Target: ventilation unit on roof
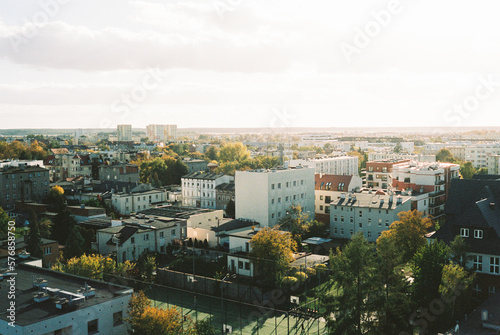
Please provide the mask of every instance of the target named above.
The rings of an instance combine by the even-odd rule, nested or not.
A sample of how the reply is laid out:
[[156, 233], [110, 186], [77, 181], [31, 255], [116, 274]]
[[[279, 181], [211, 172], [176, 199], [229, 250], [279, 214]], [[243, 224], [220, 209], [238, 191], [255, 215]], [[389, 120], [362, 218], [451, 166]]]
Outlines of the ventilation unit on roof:
[[38, 289], [47, 287], [48, 283], [45, 279], [41, 277], [35, 278], [33, 276], [33, 287], [40, 288]]

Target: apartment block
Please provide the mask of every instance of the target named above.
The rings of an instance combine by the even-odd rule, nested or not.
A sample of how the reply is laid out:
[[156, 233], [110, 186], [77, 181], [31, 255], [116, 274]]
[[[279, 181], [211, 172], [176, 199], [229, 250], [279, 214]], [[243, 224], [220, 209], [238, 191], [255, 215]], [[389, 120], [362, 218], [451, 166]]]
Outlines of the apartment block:
[[118, 141], [124, 142], [122, 141], [128, 141], [126, 142], [132, 141], [132, 125], [117, 125], [117, 137]]
[[411, 197], [407, 196], [396, 195], [379, 190], [380, 191], [365, 191], [358, 193], [337, 192], [330, 204], [330, 236], [334, 238], [340, 238], [349, 239], [355, 234], [361, 232], [366, 239], [371, 242], [375, 242], [384, 230], [388, 230], [390, 226], [393, 222], [398, 220], [398, 213], [411, 210]]
[[310, 219], [314, 219], [314, 192], [315, 168], [300, 168], [269, 170], [236, 171], [235, 180], [235, 194], [236, 218], [250, 220], [261, 223], [261, 227], [271, 227], [277, 224], [281, 218], [285, 217], [290, 206], [295, 205], [300, 205], [304, 212], [308, 214]]
[[301, 166], [314, 168], [316, 173], [319, 174], [320, 173], [334, 175], [358, 175], [358, 156], [339, 156], [337, 157], [330, 157], [311, 159], [302, 159], [292, 160], [285, 163], [285, 167], [297, 167]]
[[41, 202], [48, 194], [50, 187], [49, 170], [36, 166], [19, 165], [10, 167], [6, 166], [0, 169], [0, 206], [6, 210], [13, 209], [16, 201], [30, 201]]
[[176, 140], [177, 136], [177, 125], [169, 125], [151, 124], [146, 127], [147, 136], [150, 141], [158, 143], [159, 142], [165, 142], [172, 141]]

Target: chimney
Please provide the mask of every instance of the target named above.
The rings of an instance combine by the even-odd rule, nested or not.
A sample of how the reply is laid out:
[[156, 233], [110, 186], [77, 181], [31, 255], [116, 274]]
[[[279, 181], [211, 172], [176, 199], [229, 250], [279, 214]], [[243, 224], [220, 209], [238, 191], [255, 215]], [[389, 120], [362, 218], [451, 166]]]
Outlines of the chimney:
[[495, 203], [493, 202], [492, 201], [489, 205], [489, 206], [491, 210], [495, 210]]
[[346, 195], [345, 193], [341, 193], [341, 199], [345, 199]]

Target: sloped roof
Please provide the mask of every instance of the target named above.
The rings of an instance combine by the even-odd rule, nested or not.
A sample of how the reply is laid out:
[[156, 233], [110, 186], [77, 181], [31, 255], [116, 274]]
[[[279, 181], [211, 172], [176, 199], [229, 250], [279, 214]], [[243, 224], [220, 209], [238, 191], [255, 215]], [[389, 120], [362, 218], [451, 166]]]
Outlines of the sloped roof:
[[335, 175], [325, 174], [321, 175], [316, 173], [315, 178], [315, 189], [319, 190], [321, 185], [326, 185], [327, 183], [331, 183], [331, 190], [334, 191], [338, 191], [338, 188], [339, 184], [343, 183], [345, 187], [348, 187], [351, 181], [353, 176], [349, 175]]
[[[116, 234], [118, 238], [120, 247], [124, 243], [137, 232], [139, 228], [138, 227], [126, 226], [122, 226], [120, 230]], [[114, 241], [113, 243], [113, 239], [112, 237], [105, 243], [108, 245], [115, 245]]]
[[69, 152], [69, 150], [65, 148], [57, 148], [49, 150], [55, 155], [59, 155], [68, 154]]

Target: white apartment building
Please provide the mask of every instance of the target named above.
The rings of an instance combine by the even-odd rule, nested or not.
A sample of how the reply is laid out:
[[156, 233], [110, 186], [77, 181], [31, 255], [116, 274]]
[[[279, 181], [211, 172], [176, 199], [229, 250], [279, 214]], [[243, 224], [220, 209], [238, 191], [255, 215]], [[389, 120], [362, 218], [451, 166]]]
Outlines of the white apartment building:
[[500, 155], [489, 155], [487, 158], [487, 162], [488, 174], [491, 175], [499, 175], [500, 173]]
[[465, 160], [465, 155], [466, 147], [464, 146], [452, 146], [445, 148], [448, 149], [455, 158], [459, 160]]
[[465, 148], [465, 161], [470, 161], [475, 168], [488, 168], [488, 156], [493, 155], [500, 155], [500, 144], [484, 144], [486, 145], [469, 146]]
[[132, 141], [132, 125], [117, 125], [117, 135], [118, 141]]
[[132, 213], [151, 208], [168, 201], [168, 195], [166, 190], [160, 189], [150, 189], [150, 187], [147, 187], [143, 190], [138, 190], [132, 193], [128, 193], [124, 192], [120, 193], [113, 193], [111, 197], [111, 203], [115, 209], [115, 210], [124, 215], [129, 215]]
[[336, 238], [345, 238], [349, 239], [355, 234], [362, 232], [364, 237], [371, 242], [375, 242], [384, 230], [388, 230], [391, 224], [399, 219], [397, 215], [402, 212], [411, 210], [411, 197], [398, 195], [388, 194], [382, 191], [364, 191], [360, 193], [349, 193], [341, 192], [334, 198], [330, 204], [330, 236]]
[[314, 194], [315, 170], [312, 168], [299, 168], [270, 170], [236, 171], [235, 182], [235, 194], [236, 218], [251, 220], [260, 223], [261, 227], [271, 227], [277, 224], [281, 218], [287, 215], [288, 208], [293, 205], [300, 205], [303, 211], [308, 214], [310, 219], [314, 219]]
[[400, 142], [400, 144], [404, 151], [410, 154], [412, 154], [414, 151], [414, 142]]
[[187, 206], [211, 209], [216, 209], [217, 205], [216, 187], [224, 183], [228, 183], [235, 180], [233, 176], [202, 171], [197, 171], [184, 176], [181, 178], [181, 182], [183, 201], [183, 206]]
[[177, 138], [177, 125], [167, 125], [151, 124], [146, 127], [147, 136], [150, 141], [157, 142], [163, 142], [172, 141]]
[[358, 156], [339, 156], [337, 157], [331, 157], [311, 159], [304, 160], [304, 159], [291, 160], [291, 161], [285, 163], [285, 168], [291, 167], [292, 168], [301, 166], [305, 166], [309, 167], [314, 168], [317, 174], [321, 173], [325, 174], [338, 175], [358, 175]]

